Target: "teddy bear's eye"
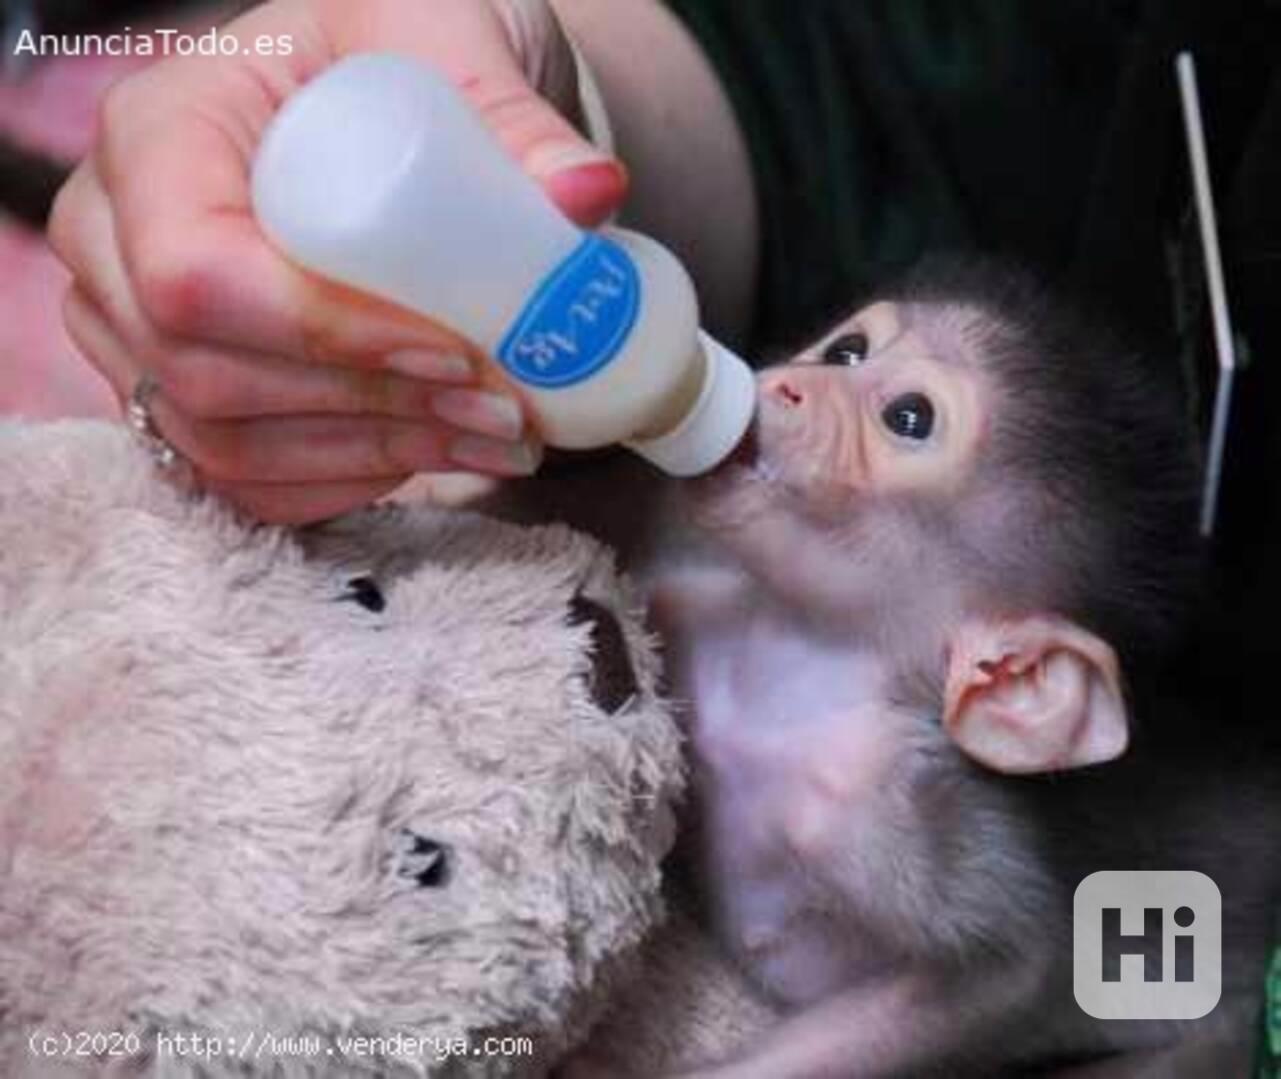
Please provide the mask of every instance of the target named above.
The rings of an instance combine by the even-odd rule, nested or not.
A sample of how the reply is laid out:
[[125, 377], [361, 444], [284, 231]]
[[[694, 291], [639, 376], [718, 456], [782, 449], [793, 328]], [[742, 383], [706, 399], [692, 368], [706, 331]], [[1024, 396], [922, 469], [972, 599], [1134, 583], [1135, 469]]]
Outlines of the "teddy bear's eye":
[[347, 592], [338, 598], [342, 601], [356, 602], [367, 610], [376, 613], [382, 612], [386, 606], [386, 600], [376, 581], [370, 576], [364, 575], [350, 579], [346, 584]]
[[402, 879], [411, 880], [420, 888], [439, 887], [447, 882], [449, 869], [447, 848], [440, 842], [416, 833], [406, 827], [398, 834], [396, 875]]

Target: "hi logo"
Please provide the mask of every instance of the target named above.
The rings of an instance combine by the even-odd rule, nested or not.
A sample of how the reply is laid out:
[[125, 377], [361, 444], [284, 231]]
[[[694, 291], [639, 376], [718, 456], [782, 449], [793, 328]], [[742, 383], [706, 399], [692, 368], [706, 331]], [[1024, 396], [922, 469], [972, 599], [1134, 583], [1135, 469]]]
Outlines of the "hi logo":
[[1099, 1019], [1194, 1019], [1206, 1015], [1217, 1005], [1221, 992], [1221, 895], [1216, 884], [1203, 873], [1187, 871], [1104, 871], [1091, 874], [1080, 883], [1074, 895], [1074, 995], [1082, 1010]]

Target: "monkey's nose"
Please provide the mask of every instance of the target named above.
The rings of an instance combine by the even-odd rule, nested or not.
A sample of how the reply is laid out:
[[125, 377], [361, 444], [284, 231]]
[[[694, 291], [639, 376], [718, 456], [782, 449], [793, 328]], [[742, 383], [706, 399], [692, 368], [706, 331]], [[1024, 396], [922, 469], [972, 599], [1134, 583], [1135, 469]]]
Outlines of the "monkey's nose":
[[762, 396], [773, 403], [786, 409], [793, 409], [803, 405], [805, 398], [804, 392], [793, 372], [782, 371], [764, 376], [762, 380], [761, 391]]

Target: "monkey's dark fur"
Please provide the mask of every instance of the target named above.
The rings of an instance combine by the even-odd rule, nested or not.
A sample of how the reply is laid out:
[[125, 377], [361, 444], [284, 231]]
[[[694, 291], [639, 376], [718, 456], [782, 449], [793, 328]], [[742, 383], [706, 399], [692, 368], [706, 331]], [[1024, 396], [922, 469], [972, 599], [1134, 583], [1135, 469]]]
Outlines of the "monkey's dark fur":
[[[1112, 1023], [1118, 1041], [1163, 1045], [1187, 1037], [1215, 1048], [1191, 1053], [1189, 1065], [1173, 1049], [1164, 1075], [1200, 1076], [1211, 1061], [1248, 1061], [1269, 939], [1281, 902], [1281, 741], [1275, 730], [1272, 672], [1243, 668], [1231, 651], [1206, 647], [1233, 618], [1207, 589], [1209, 552], [1197, 533], [1200, 443], [1175, 357], [1149, 353], [1016, 267], [997, 260], [928, 259], [887, 292], [896, 300], [971, 305], [990, 316], [972, 325], [974, 349], [995, 369], [1005, 403], [993, 467], [1026, 476], [1044, 495], [1028, 523], [1029, 554], [1055, 566], [1047, 578], [1067, 587], [1050, 604], [1111, 642], [1122, 660], [1132, 712], [1132, 745], [1120, 760], [1080, 771], [1023, 777], [998, 776], [953, 758], [915, 786], [940, 810], [956, 817], [938, 836], [972, 856], [975, 826], [1017, 863], [1002, 870], [999, 858], [960, 861], [968, 872], [1011, 875], [1001, 901], [989, 905], [989, 917], [1005, 904], [1010, 918], [986, 944], [999, 949], [1024, 947], [1037, 919], [1025, 902], [1039, 900], [1047, 940], [1069, 925], [1074, 886], [1094, 870], [1195, 869], [1213, 878], [1223, 894], [1223, 1002], [1205, 1021], [1182, 1023]], [[1030, 1053], [1028, 1063], [1074, 1062], [1108, 1048], [1068, 1022], [1060, 1053], [1043, 1045]], [[1058, 939], [1059, 1008], [1075, 1015], [1068, 970], [1071, 940]], [[977, 1050], [966, 1074], [984, 1074], [986, 1053]], [[1046, 872], [1038, 886], [1026, 876], [1032, 863]], [[1010, 808], [1024, 827], [1011, 831]]]
[[972, 307], [985, 315], [967, 326], [971, 348], [995, 374], [1001, 391], [990, 468], [1026, 481], [1023, 555], [1032, 564], [1001, 566], [1003, 574], [1027, 573], [1051, 583], [1057, 594], [1034, 597], [1110, 641], [1128, 673], [1168, 655], [1189, 628], [1189, 617], [1202, 601], [1205, 550], [1196, 530], [1200, 489], [1196, 438], [1178, 366], [1172, 357], [1154, 357], [1017, 265], [994, 258], [940, 255], [924, 260], [886, 292], [886, 298]]
[[[976, 531], [946, 499], [922, 495], [916, 540], [925, 559], [970, 545], [956, 564], [983, 576], [981, 592], [1012, 615], [1045, 610], [1066, 617], [1110, 643], [1120, 658], [1131, 712], [1131, 747], [1119, 760], [1069, 771], [1020, 776], [994, 773], [960, 752], [939, 723], [937, 695], [910, 718], [888, 716], [883, 736], [894, 744], [867, 779], [869, 801], [850, 817], [850, 845], [825, 857], [782, 853], [831, 929], [833, 945], [864, 940], [911, 979], [912, 1014], [887, 1027], [876, 985], [853, 985], [843, 1013], [823, 1012], [822, 1028], [847, 1030], [850, 1076], [1044, 1074], [1094, 1060], [1116, 1070], [1098, 1074], [1196, 1076], [1242, 1067], [1249, 1058], [1269, 937], [1281, 895], [1276, 827], [1281, 818], [1281, 740], [1272, 734], [1274, 707], [1259, 710], [1257, 689], [1272, 672], [1238, 671], [1230, 651], [1206, 652], [1206, 637], [1228, 617], [1205, 591], [1205, 552], [1197, 534], [1198, 441], [1174, 360], [1148, 355], [1015, 268], [968, 257], [932, 259], [876, 297], [960, 313], [967, 348], [998, 391], [977, 488], [1012, 493], [998, 522]], [[1072, 988], [1072, 899], [1080, 880], [1102, 869], [1179, 869], [1203, 871], [1217, 883], [1223, 898], [1223, 999], [1210, 1017], [1184, 1022], [1094, 1021], [1076, 1006]], [[604, 536], [642, 578], [675, 562], [709, 558], [704, 541], [686, 529], [677, 491], [632, 460], [590, 462], [542, 477], [520, 499], [523, 517], [560, 517]], [[845, 630], [799, 615], [775, 621], [789, 656], [828, 648]], [[777, 669], [782, 693], [823, 705], [813, 682], [829, 669], [799, 661], [797, 670]], [[716, 793], [700, 784], [696, 767], [696, 797], [686, 841], [696, 876], [703, 829], [699, 803]], [[743, 610], [788, 602], [778, 587], [762, 584]], [[814, 532], [791, 556], [823, 558], [822, 545], [840, 542]], [[675, 671], [685, 650], [679, 633], [669, 639]], [[937, 671], [915, 674], [938, 694]], [[852, 633], [848, 653], [869, 647]]]

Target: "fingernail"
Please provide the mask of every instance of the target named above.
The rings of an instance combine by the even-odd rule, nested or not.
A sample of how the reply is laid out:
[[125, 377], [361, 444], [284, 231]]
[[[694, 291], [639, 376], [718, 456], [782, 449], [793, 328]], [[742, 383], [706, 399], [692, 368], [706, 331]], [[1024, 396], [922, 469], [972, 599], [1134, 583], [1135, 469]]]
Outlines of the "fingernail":
[[611, 162], [611, 158], [592, 144], [585, 141], [566, 141], [556, 140], [541, 143], [533, 148], [525, 158], [524, 164], [529, 173], [538, 177], [549, 177], [554, 174], [574, 168]]
[[391, 370], [418, 379], [432, 381], [464, 383], [474, 381], [475, 373], [471, 363], [465, 356], [449, 354], [420, 349], [406, 349], [390, 353], [385, 360], [385, 366]]
[[515, 476], [531, 474], [537, 470], [542, 458], [542, 447], [532, 442], [513, 443], [476, 435], [462, 435], [449, 446], [449, 455], [452, 461], [465, 469], [494, 474]]
[[438, 417], [455, 426], [498, 439], [514, 440], [520, 437], [524, 426], [522, 411], [517, 401], [508, 395], [479, 390], [459, 390], [444, 390], [431, 396], [431, 408]]
[[562, 170], [544, 178], [543, 183], [545, 189], [560, 209], [579, 225], [593, 227], [602, 223], [613, 213], [617, 211], [625, 196], [628, 184], [626, 172], [618, 163], [610, 160]]

